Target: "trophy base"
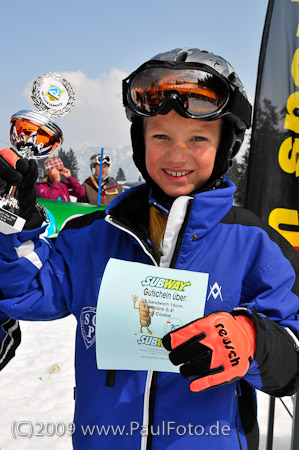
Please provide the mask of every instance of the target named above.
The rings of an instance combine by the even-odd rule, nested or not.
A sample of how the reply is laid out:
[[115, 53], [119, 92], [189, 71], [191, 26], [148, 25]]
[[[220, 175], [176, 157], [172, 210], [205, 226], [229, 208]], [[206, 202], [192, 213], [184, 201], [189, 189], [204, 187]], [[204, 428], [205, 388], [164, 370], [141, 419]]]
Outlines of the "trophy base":
[[0, 232], [4, 234], [11, 234], [16, 233], [22, 231], [26, 221], [24, 219], [9, 211], [0, 207]]

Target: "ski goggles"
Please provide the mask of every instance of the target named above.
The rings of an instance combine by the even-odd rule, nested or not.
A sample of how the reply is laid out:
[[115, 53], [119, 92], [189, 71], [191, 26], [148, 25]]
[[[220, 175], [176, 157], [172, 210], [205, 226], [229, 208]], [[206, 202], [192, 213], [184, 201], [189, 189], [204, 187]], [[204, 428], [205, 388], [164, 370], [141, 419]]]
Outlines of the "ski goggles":
[[[90, 160], [90, 163], [94, 165], [99, 164], [100, 166], [101, 162], [101, 155], [98, 155], [96, 156]], [[106, 155], [103, 155], [103, 159], [102, 160], [103, 164], [106, 163], [109, 167], [110, 165], [110, 157]]]
[[231, 90], [227, 81], [214, 71], [207, 71], [195, 68], [176, 69], [161, 67], [151, 67], [135, 72], [123, 81], [123, 97], [124, 105], [130, 107], [138, 116], [149, 117], [159, 114], [166, 114], [172, 107], [185, 117], [210, 120], [214, 120], [219, 117], [230, 100]]

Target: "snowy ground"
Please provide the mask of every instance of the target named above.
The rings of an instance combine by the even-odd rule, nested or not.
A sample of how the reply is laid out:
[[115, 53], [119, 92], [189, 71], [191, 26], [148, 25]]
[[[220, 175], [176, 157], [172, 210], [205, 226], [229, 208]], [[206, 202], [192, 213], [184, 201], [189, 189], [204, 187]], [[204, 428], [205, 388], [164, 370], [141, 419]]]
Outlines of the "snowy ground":
[[[67, 424], [72, 422], [74, 403], [73, 398], [74, 376], [73, 364], [74, 356], [75, 320], [72, 316], [52, 322], [22, 322], [22, 343], [18, 350], [17, 355], [0, 374], [1, 397], [0, 450], [13, 450], [17, 449], [28, 450], [72, 450], [71, 440], [66, 431]], [[280, 401], [276, 399], [276, 407], [273, 450], [286, 450], [290, 448], [290, 439], [292, 427], [292, 422], [290, 417]], [[258, 394], [261, 440], [260, 449], [264, 450], [266, 445], [268, 405], [269, 397], [263, 394]], [[56, 364], [59, 365], [61, 371], [47, 375], [48, 368]], [[291, 398], [283, 398], [291, 412], [293, 408]], [[27, 434], [31, 431], [39, 435], [29, 438], [19, 434]], [[27, 422], [32, 422], [32, 430]], [[12, 433], [19, 436], [13, 438]], [[43, 429], [41, 423], [45, 424]]]

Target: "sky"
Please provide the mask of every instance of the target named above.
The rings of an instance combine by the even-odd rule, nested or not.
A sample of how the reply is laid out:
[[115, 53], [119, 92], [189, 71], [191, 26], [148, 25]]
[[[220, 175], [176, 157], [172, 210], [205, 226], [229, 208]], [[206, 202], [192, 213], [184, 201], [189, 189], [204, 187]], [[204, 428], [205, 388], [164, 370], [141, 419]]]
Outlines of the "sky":
[[179, 47], [195, 47], [212, 51], [224, 57], [232, 64], [242, 80], [250, 100], [254, 98], [259, 53], [268, 0], [189, 0], [185, 2], [178, 0], [152, 0], [148, 2], [140, 0], [110, 0], [105, 2], [101, 0], [54, 0], [47, 2], [40, 0], [15, 0], [11, 2], [2, 0], [0, 6], [0, 57], [0, 144], [3, 148], [10, 145], [9, 133], [11, 116], [19, 110], [36, 110], [31, 98], [32, 83], [41, 75], [48, 72], [59, 73], [70, 82], [75, 93], [75, 105], [69, 114], [53, 121], [63, 130], [64, 139], [63, 148], [67, 151], [71, 146], [75, 151], [85, 145], [116, 146], [130, 145], [129, 125], [122, 106], [121, 91], [121, 80], [155, 54]]

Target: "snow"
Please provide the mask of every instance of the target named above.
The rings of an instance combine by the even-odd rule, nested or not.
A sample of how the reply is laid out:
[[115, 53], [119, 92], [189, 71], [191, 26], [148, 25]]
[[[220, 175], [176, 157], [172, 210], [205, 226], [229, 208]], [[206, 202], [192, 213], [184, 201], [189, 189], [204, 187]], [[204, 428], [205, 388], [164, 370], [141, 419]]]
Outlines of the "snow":
[[[25, 450], [72, 450], [71, 437], [67, 435], [66, 428], [72, 421], [74, 407], [73, 390], [75, 385], [74, 374], [74, 349], [76, 322], [73, 316], [51, 322], [21, 322], [22, 336], [22, 342], [15, 357], [0, 374], [1, 398], [0, 450], [14, 450], [18, 448]], [[276, 400], [273, 450], [283, 450], [290, 449], [292, 426], [292, 421], [280, 400]], [[266, 440], [269, 398], [266, 394], [258, 393], [258, 412], [261, 435], [260, 450], [266, 449]], [[31, 431], [28, 422], [32, 423], [32, 431], [36, 436], [29, 437], [18, 435], [18, 427], [14, 424], [19, 423], [19, 434], [27, 434]], [[59, 365], [61, 371], [50, 374], [46, 371], [55, 364]], [[283, 398], [292, 414], [293, 410], [292, 397]], [[13, 431], [16, 437], [11, 436]]]
[[[15, 356], [0, 374], [1, 397], [0, 450], [14, 450], [18, 448], [25, 450], [72, 450], [71, 437], [66, 435], [62, 436], [53, 435], [53, 427], [60, 422], [66, 424], [72, 422], [74, 406], [73, 389], [75, 385], [74, 374], [74, 350], [76, 321], [73, 316], [51, 322], [21, 322], [22, 336], [22, 342]], [[34, 426], [34, 430], [38, 435], [44, 432], [38, 422], [51, 423], [47, 425], [47, 433], [51, 436], [38, 436], [29, 438], [24, 436], [18, 436], [14, 439], [11, 432], [13, 422], [31, 421]], [[61, 371], [47, 376], [47, 369], [54, 364], [59, 364]], [[28, 425], [24, 423], [20, 428], [21, 433], [25, 434], [30, 430]], [[62, 425], [57, 426], [57, 432], [62, 433]], [[44, 380], [39, 379], [44, 376]]]

